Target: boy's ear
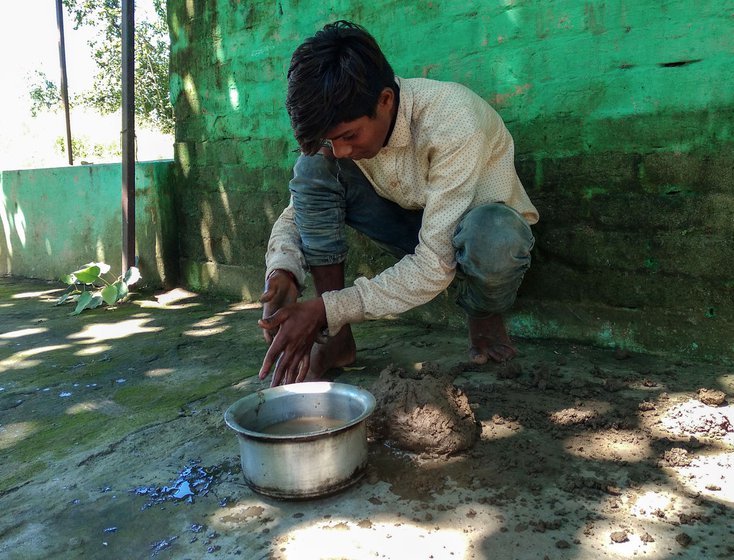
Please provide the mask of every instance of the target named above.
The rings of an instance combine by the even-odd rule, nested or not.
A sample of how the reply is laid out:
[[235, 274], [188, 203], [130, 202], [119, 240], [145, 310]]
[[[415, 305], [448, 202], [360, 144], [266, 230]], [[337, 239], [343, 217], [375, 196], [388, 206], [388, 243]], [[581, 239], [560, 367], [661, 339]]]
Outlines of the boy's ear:
[[390, 105], [394, 100], [394, 93], [393, 89], [389, 87], [385, 87], [381, 92], [378, 100], [378, 104], [385, 107], [392, 106]]

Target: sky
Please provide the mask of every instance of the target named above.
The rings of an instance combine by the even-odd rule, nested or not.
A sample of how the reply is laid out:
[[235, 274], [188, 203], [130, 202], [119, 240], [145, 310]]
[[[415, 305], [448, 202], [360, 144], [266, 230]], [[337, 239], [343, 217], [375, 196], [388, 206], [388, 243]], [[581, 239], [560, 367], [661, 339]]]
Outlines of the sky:
[[[3, 113], [23, 100], [19, 98], [28, 91], [27, 76], [37, 69], [45, 72], [50, 79], [58, 82], [60, 75], [58, 37], [55, 0], [0, 0], [0, 70], [4, 84], [0, 91]], [[68, 82], [70, 91], [81, 91], [89, 87], [94, 73], [94, 68], [86, 41], [92, 36], [86, 29], [74, 30], [71, 19], [65, 12], [64, 21]]]
[[[63, 164], [67, 159], [61, 154], [48, 155], [49, 150], [54, 151], [54, 141], [60, 136], [65, 136], [65, 123], [63, 111], [32, 118], [30, 113], [29, 80], [36, 69], [44, 72], [50, 80], [60, 85], [59, 40], [56, 17], [56, 0], [0, 0], [0, 170], [33, 167], [42, 167]], [[74, 29], [73, 19], [64, 10], [64, 24], [68, 86], [70, 96], [91, 88], [96, 70], [86, 42], [93, 36], [88, 28]], [[76, 131], [93, 141], [97, 132], [105, 134], [105, 141], [115, 141], [119, 134], [119, 126], [113, 117], [96, 119], [80, 111], [78, 115], [72, 114], [72, 135]], [[136, 12], [143, 13], [152, 4], [152, 0], [136, 0]], [[139, 136], [139, 159], [156, 159], [140, 153], [141, 141]]]

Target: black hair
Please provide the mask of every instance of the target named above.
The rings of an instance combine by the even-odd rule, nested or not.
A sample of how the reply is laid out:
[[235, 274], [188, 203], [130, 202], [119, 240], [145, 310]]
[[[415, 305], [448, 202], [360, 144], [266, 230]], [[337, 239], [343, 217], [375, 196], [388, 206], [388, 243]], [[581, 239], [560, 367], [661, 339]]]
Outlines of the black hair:
[[340, 20], [326, 25], [312, 37], [308, 38], [294, 51], [287, 76], [288, 82], [286, 105], [295, 137], [303, 154], [314, 155], [320, 148], [326, 133], [337, 125], [366, 116], [374, 117], [379, 97], [385, 87], [390, 87], [398, 94], [393, 70], [373, 37], [360, 25], [348, 21]]

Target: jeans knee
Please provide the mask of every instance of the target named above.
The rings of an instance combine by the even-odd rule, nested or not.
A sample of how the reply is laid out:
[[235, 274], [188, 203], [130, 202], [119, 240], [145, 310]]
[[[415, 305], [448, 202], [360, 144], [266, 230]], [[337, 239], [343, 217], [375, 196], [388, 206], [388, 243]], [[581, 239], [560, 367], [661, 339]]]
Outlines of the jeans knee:
[[293, 177], [290, 182], [289, 189], [292, 195], [297, 196], [306, 192], [313, 190], [314, 186], [331, 191], [336, 191], [343, 190], [343, 187], [338, 180], [338, 168], [335, 160], [326, 157], [320, 154], [312, 156], [300, 155], [293, 167]]
[[535, 242], [529, 225], [519, 213], [503, 204], [490, 204], [472, 209], [462, 220], [457, 228], [454, 238], [457, 264], [465, 274], [479, 278], [486, 282], [493, 282], [505, 283], [507, 274], [511, 277], [523, 273], [530, 265], [530, 252]]
[[300, 156], [294, 166], [293, 177], [289, 186], [292, 197], [295, 224], [301, 237], [302, 249], [306, 262], [310, 265], [325, 265], [343, 261], [347, 252], [345, 229], [345, 196], [344, 187], [337, 178], [337, 167], [335, 161], [320, 155], [313, 156]]

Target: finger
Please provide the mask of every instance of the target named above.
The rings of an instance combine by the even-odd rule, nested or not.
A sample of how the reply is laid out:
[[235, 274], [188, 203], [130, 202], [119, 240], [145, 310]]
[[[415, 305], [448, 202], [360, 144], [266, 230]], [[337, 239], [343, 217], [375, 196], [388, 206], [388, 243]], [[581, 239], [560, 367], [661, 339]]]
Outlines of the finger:
[[258, 324], [261, 328], [272, 331], [273, 329], [277, 330], [277, 328], [288, 318], [288, 314], [283, 312], [283, 310], [279, 310], [267, 317], [264, 317], [258, 320]]
[[298, 379], [300, 365], [301, 361], [297, 361], [293, 360], [287, 369], [286, 376], [286, 383], [290, 384], [291, 383], [296, 383]]
[[297, 356], [292, 365], [292, 382], [297, 383], [303, 382], [306, 378], [310, 368], [310, 360], [311, 346], [304, 346], [299, 348]]
[[277, 344], [271, 344], [265, 356], [260, 370], [258, 376], [261, 380], [265, 379], [280, 355], [280, 350]]
[[283, 351], [276, 364], [274, 373], [283, 385], [297, 382], [299, 375], [299, 368], [304, 356], [302, 347], [293, 349], [287, 349]]
[[272, 343], [279, 330], [279, 327], [275, 328], [270, 328], [270, 329], [262, 327], [262, 325], [258, 325], [263, 329], [263, 334], [265, 342], [269, 345]]
[[271, 383], [271, 387], [279, 386], [282, 384], [287, 384], [287, 378], [285, 378], [285, 364], [287, 360], [285, 353], [281, 353], [276, 362], [273, 373], [273, 379]]
[[279, 386], [281, 381], [281, 377], [278, 371], [278, 365], [281, 359], [282, 359], [282, 355], [279, 355], [276, 361], [272, 376], [270, 387], [275, 387]]
[[310, 364], [310, 353], [307, 353], [302, 359], [299, 363], [298, 374], [296, 380], [297, 383], [303, 382], [305, 380], [309, 370]]
[[268, 288], [261, 294], [259, 302], [264, 303], [270, 302], [273, 298], [275, 296], [276, 292], [273, 288]]
[[288, 366], [285, 371], [285, 377], [284, 384], [289, 384], [296, 383], [298, 377], [300, 362], [298, 359], [294, 359], [289, 362]]
[[274, 337], [277, 333], [277, 331], [274, 331], [264, 330], [263, 333], [265, 341], [269, 346], [273, 341]]

